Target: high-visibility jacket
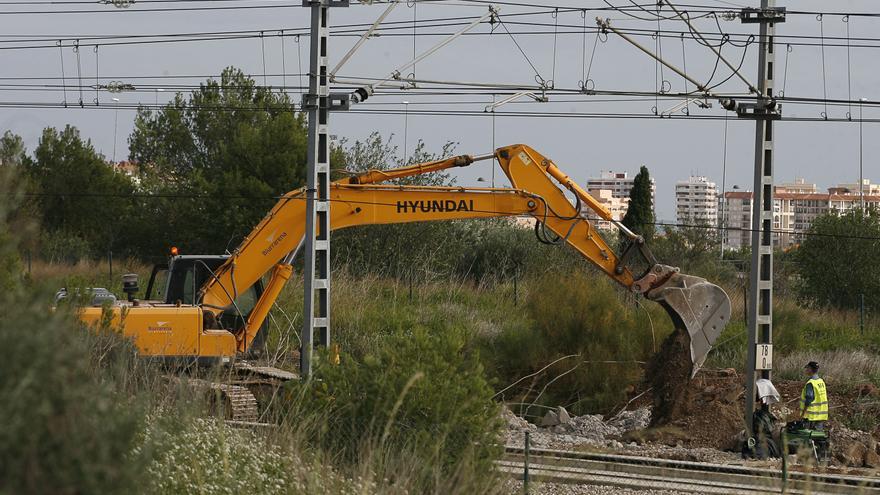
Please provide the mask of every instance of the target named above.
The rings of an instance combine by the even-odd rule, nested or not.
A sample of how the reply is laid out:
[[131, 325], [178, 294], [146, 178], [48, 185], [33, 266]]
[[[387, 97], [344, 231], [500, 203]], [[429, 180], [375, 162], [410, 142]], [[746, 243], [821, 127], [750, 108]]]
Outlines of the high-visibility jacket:
[[[828, 421], [829, 406], [825, 382], [820, 378], [815, 378], [807, 381], [802, 391], [800, 403], [801, 410], [805, 412], [804, 419], [811, 421]], [[814, 399], [809, 405], [805, 406], [806, 402], [806, 396], [807, 384], [812, 385], [814, 395]]]

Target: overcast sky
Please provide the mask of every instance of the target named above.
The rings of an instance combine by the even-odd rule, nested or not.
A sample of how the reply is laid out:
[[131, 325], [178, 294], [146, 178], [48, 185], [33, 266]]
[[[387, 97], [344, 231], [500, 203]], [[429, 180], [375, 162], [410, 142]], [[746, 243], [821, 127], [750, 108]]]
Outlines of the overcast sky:
[[[161, 85], [194, 84], [198, 79], [134, 80], [138, 76], [216, 75], [226, 66], [235, 66], [263, 81], [263, 55], [269, 74], [298, 73], [299, 53], [305, 70], [308, 63], [308, 39], [285, 38], [282, 61], [282, 39], [271, 34], [308, 26], [309, 10], [274, 0], [254, 0], [250, 5], [273, 5], [264, 9], [198, 11], [138, 12], [147, 8], [234, 6], [248, 2], [138, 3], [126, 10], [100, 5], [4, 5], [0, 11], [0, 61], [0, 77], [37, 77], [27, 84], [57, 84], [63, 58], [67, 84], [77, 84], [77, 54], [67, 46], [61, 51], [49, 40], [47, 48], [19, 50], [7, 41], [24, 37], [53, 39], [104, 35], [161, 34], [264, 29], [266, 38], [143, 45], [98, 46], [99, 81], [134, 82], [140, 90], [113, 95], [102, 91], [98, 96], [101, 108], [77, 108], [79, 91], [67, 89], [68, 108], [0, 108], [0, 130], [10, 129], [23, 136], [32, 151], [43, 127], [74, 124], [110, 159], [114, 149], [114, 97], [127, 104], [163, 102], [172, 96], [172, 90], [156, 91]], [[580, 183], [606, 169], [633, 173], [646, 164], [657, 181], [658, 217], [674, 221], [673, 183], [692, 174], [707, 175], [719, 185], [752, 187], [754, 123], [730, 117], [727, 138], [727, 174], [722, 178], [724, 120], [526, 118], [505, 116], [508, 111], [564, 113], [634, 113], [651, 115], [654, 99], [624, 103], [603, 95], [554, 96], [548, 103], [516, 103], [500, 108], [494, 118], [495, 144], [527, 143], [546, 154]], [[776, 181], [785, 183], [800, 176], [823, 187], [858, 180], [859, 126], [853, 122], [781, 122], [776, 127]], [[852, 46], [848, 63], [846, 46], [826, 46], [824, 79], [821, 47], [792, 46], [784, 88], [787, 96], [845, 98], [879, 100], [880, 50]], [[534, 85], [535, 73], [506, 32], [483, 25], [446, 47], [416, 66], [418, 79]], [[492, 150], [493, 120], [490, 114], [463, 116], [416, 116], [417, 111], [433, 109], [481, 111], [491, 96], [437, 97], [402, 91], [372, 98], [358, 108], [404, 110], [403, 101], [409, 101], [408, 148], [421, 138], [435, 151], [448, 141], [457, 142], [460, 153], [484, 153]], [[598, 44], [590, 76], [599, 90], [655, 91], [655, 63], [644, 54], [611, 33], [607, 42]], [[381, 77], [412, 58], [413, 37], [381, 36], [370, 40], [340, 72], [340, 76]], [[376, 130], [403, 147], [404, 115], [333, 114], [332, 133], [355, 141]], [[555, 87], [575, 89], [582, 77], [583, 37], [575, 28], [557, 38]], [[818, 36], [822, 28], [829, 44], [845, 44], [847, 25], [840, 15], [827, 14], [820, 23], [813, 15], [793, 15], [778, 27], [778, 35]], [[703, 82], [709, 77], [715, 58], [711, 51], [686, 37], [684, 60], [681, 39], [663, 39], [663, 54]], [[518, 34], [514, 37], [544, 79], [552, 78], [554, 36]], [[451, 1], [418, 3], [417, 18], [478, 17], [487, 11], [487, 5]], [[876, 0], [800, 1], [778, 3], [791, 9], [880, 13]], [[1, 80], [0, 102], [62, 102], [64, 92], [45, 88], [15, 89]], [[878, 124], [864, 124], [864, 176], [880, 182]], [[331, 10], [331, 24], [371, 23], [385, 10], [385, 4]], [[618, 12], [587, 11], [588, 27], [593, 28], [595, 16], [611, 17], [616, 26], [631, 29], [657, 29], [657, 23], [628, 19]], [[132, 130], [133, 110], [118, 110], [116, 159], [127, 157], [127, 137]], [[93, 84], [96, 76], [94, 42], [82, 41], [79, 64], [84, 84]], [[880, 32], [880, 17], [850, 17], [850, 37], [873, 37]], [[476, 177], [491, 177], [491, 163], [484, 162], [458, 172], [460, 184], [475, 184]], [[819, 117], [823, 106], [784, 104], [784, 116]], [[332, 66], [358, 38], [349, 35], [330, 40]], [[552, 32], [553, 17], [549, 14], [507, 18], [514, 34], [530, 28], [512, 24], [513, 20], [548, 23]], [[560, 1], [540, 5], [585, 8], [605, 7], [602, 0]], [[755, 44], [749, 49], [742, 71], [751, 82], [756, 80]], [[562, 12], [557, 19], [561, 26], [582, 26], [581, 12]], [[757, 26], [722, 20], [724, 32], [757, 32]], [[399, 5], [387, 21], [413, 20], [413, 7]], [[102, 10], [98, 13], [9, 14], [13, 11], [73, 10]], [[718, 89], [728, 93], [745, 93], [745, 85], [735, 77]], [[783, 45], [777, 55], [777, 88], [782, 85], [786, 53]], [[416, 49], [420, 53], [440, 40], [442, 36], [418, 36]], [[735, 9], [734, 3], [712, 0], [690, 0], [685, 3]], [[683, 79], [667, 70], [665, 76], [674, 91], [684, 91]], [[690, 107], [690, 115], [724, 115], [716, 103], [711, 110]], [[501, 16], [536, 9], [501, 4]], [[713, 20], [694, 21], [704, 33], [718, 32]], [[738, 64], [742, 50], [728, 45], [723, 53]], [[660, 29], [682, 31], [682, 21], [663, 21]], [[844, 117], [848, 108], [828, 107], [829, 118]], [[877, 108], [864, 107], [865, 118], [880, 118]], [[676, 105], [675, 100], [660, 100], [660, 111]], [[84, 92], [84, 103], [93, 106], [94, 91]], [[714, 81], [728, 77], [729, 71], [722, 66]], [[587, 35], [587, 59], [596, 37]], [[269, 77], [269, 84], [281, 85], [282, 77]], [[615, 5], [633, 5], [625, 0], [608, 0]], [[637, 39], [653, 48], [650, 36]]]

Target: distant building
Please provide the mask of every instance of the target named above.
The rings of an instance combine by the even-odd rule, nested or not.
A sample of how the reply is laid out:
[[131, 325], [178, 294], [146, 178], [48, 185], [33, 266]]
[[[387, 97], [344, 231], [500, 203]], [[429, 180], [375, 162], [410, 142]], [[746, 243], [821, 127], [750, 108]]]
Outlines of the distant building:
[[[615, 197], [612, 190], [608, 189], [602, 189], [598, 190], [590, 190], [589, 193], [600, 204], [610, 211], [613, 219], [618, 221], [622, 220], [626, 212], [629, 198], [625, 198]], [[586, 206], [582, 206], [582, 213], [596, 225], [598, 229], [606, 230], [610, 230], [614, 229], [610, 221], [599, 218], [594, 211]]]
[[529, 229], [533, 229], [536, 224], [536, 219], [529, 215], [518, 215], [511, 219], [512, 224], [517, 227]]
[[[854, 195], [846, 184], [830, 188], [827, 193], [815, 192], [808, 193], [792, 192], [788, 189], [789, 184], [775, 186], [773, 201], [773, 215], [774, 246], [783, 249], [790, 247], [802, 241], [803, 237], [802, 233], [808, 230], [817, 217], [830, 212], [843, 213], [851, 209], [859, 207], [860, 198], [857, 190]], [[733, 191], [724, 193], [723, 224], [724, 246], [728, 249], [737, 249], [750, 246], [751, 232], [752, 192]], [[880, 208], [880, 188], [872, 190], [870, 195], [866, 186], [864, 199], [866, 207]], [[844, 190], [851, 191], [844, 194]]]
[[752, 193], [749, 191], [733, 191], [724, 193], [723, 198], [722, 236], [725, 249], [736, 250], [750, 245], [751, 232], [749, 230], [751, 227], [752, 203]]
[[717, 227], [718, 223], [718, 190], [715, 183], [702, 176], [691, 176], [688, 180], [677, 182], [675, 188], [676, 212], [677, 223], [684, 225], [691, 225], [696, 224]]
[[[625, 216], [628, 206], [630, 193], [635, 179], [626, 172], [601, 171], [599, 177], [589, 178], [587, 182], [587, 191], [611, 210], [619, 214], [614, 219], [621, 220]], [[655, 180], [650, 178], [652, 206], [656, 204], [655, 198], [656, 188]], [[599, 228], [610, 228], [610, 223], [601, 221]], [[594, 213], [586, 212], [589, 218], [596, 218]]]
[[[587, 182], [587, 191], [611, 190], [613, 197], [628, 200], [630, 192], [633, 186], [634, 177], [629, 177], [628, 172], [601, 171], [599, 178], [589, 178]], [[655, 200], [656, 185], [653, 178], [650, 178], [651, 186], [652, 204]]]
[[[829, 192], [833, 194], [844, 195], [859, 195], [860, 193], [859, 183], [848, 183], [839, 184], [833, 188], [829, 188]], [[867, 196], [869, 195], [873, 196], [880, 195], [880, 184], [871, 184], [870, 179], [864, 179], [862, 182], [862, 193]]]
[[816, 184], [807, 184], [804, 178], [796, 178], [794, 182], [790, 183], [782, 183], [775, 186], [776, 192], [784, 192], [804, 194], [810, 194], [817, 193], [818, 191]]

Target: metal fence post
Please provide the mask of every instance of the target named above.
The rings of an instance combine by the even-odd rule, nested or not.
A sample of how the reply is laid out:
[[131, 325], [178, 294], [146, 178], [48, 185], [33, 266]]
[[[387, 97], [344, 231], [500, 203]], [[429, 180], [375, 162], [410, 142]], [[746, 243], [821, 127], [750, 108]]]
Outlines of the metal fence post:
[[108, 251], [109, 271], [109, 283], [112, 287], [113, 279], [113, 257], [112, 250]]
[[864, 335], [864, 318], [865, 314], [864, 299], [864, 295], [862, 292], [860, 295], [859, 314], [860, 330], [860, 334]]
[[782, 494], [785, 494], [787, 489], [788, 473], [788, 447], [786, 430], [784, 427], [781, 432], [781, 436], [780, 438], [782, 445]]
[[515, 269], [514, 274], [514, 278], [513, 282], [514, 288], [514, 306], [518, 306], [518, 269]]
[[524, 470], [523, 479], [524, 493], [527, 495], [529, 494], [529, 466], [530, 444], [530, 432], [526, 430], [524, 441]]

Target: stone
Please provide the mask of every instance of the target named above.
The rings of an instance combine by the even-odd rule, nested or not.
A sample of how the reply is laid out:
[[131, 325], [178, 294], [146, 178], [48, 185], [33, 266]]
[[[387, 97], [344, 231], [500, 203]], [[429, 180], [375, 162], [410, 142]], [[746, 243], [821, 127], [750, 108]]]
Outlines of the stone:
[[852, 442], [847, 442], [845, 446], [841, 446], [836, 455], [838, 460], [847, 466], [852, 467], [862, 467], [865, 462], [866, 455], [868, 451], [866, 444], [856, 441], [850, 441]]
[[872, 450], [868, 450], [865, 455], [864, 462], [864, 467], [872, 468], [875, 469], [880, 468], [880, 455], [878, 455], [876, 451]]
[[541, 421], [540, 426], [545, 427], [556, 426], [560, 424], [559, 416], [554, 410], [549, 410], [544, 416]]
[[558, 420], [560, 424], [566, 424], [570, 423], [571, 419], [572, 419], [570, 415], [564, 407], [560, 406], [557, 409]]

